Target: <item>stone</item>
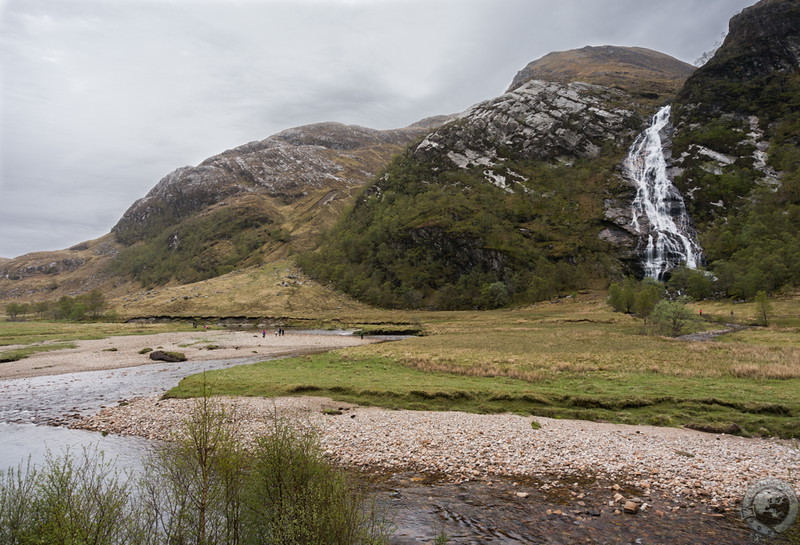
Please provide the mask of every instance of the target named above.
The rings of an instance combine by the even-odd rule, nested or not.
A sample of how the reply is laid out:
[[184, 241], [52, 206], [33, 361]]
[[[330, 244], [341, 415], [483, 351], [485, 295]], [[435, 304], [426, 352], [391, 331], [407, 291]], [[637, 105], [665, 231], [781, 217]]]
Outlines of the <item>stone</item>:
[[623, 506], [624, 513], [635, 514], [639, 511], [640, 507], [641, 506], [637, 503], [632, 501], [627, 501]]
[[156, 350], [149, 353], [149, 358], [154, 361], [177, 362], [187, 361], [185, 354], [178, 352], [164, 351], [160, 350]]

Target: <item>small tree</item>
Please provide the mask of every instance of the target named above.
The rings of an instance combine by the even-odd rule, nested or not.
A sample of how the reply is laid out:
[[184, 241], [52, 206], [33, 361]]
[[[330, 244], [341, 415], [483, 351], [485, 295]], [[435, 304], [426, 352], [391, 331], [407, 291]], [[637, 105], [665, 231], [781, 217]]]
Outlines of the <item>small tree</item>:
[[84, 296], [83, 299], [87, 312], [91, 315], [92, 318], [97, 318], [102, 315], [103, 311], [107, 308], [107, 303], [105, 297], [100, 290], [94, 289]]
[[758, 325], [767, 326], [769, 323], [769, 315], [771, 311], [771, 304], [766, 291], [762, 291], [757, 292], [754, 300], [756, 313], [756, 320]]
[[226, 423], [226, 414], [219, 404], [207, 395], [196, 400], [194, 410], [178, 431], [180, 435], [175, 442], [166, 445], [146, 462], [146, 472], [141, 484], [143, 506], [139, 519], [145, 529], [144, 533], [153, 537], [155, 543], [237, 544], [241, 539], [241, 493], [247, 464], [241, 444], [234, 437], [231, 429]]
[[639, 318], [646, 320], [652, 313], [658, 302], [661, 301], [664, 295], [664, 286], [656, 280], [647, 278], [643, 281], [639, 289], [635, 294], [634, 299], [634, 314]]
[[622, 284], [614, 283], [609, 287], [609, 303], [615, 312], [631, 313], [634, 312], [636, 293], [636, 283], [635, 279], [631, 277], [627, 277]]
[[5, 308], [6, 315], [8, 316], [9, 321], [15, 321], [19, 318], [27, 313], [29, 308], [28, 305], [17, 303], [8, 303]]
[[672, 336], [679, 336], [683, 330], [693, 317], [691, 310], [682, 302], [662, 300], [654, 307], [652, 314], [652, 323], [655, 331]]

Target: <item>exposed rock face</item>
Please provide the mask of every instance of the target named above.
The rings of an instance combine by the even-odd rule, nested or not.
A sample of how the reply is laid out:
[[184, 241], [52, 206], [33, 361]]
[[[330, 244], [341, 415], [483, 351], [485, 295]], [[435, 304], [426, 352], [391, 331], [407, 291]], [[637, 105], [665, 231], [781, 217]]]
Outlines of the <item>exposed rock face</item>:
[[[486, 181], [510, 193], [516, 187], [525, 191], [525, 177], [503, 166], [507, 159], [534, 161], [560, 161], [568, 164], [578, 158], [590, 159], [598, 156], [604, 147], [612, 149], [628, 145], [642, 129], [642, 118], [634, 107], [622, 107], [623, 104], [633, 106], [630, 95], [620, 90], [579, 82], [568, 83], [532, 80], [518, 85], [504, 95], [472, 107], [460, 115], [457, 120], [441, 127], [427, 136], [416, 148], [415, 155], [422, 160], [443, 162], [459, 169], [482, 168]], [[597, 236], [616, 247], [621, 258], [635, 269], [638, 234], [631, 226], [634, 189], [619, 176], [618, 195], [610, 196], [604, 202], [604, 226]]]
[[233, 196], [254, 193], [276, 199], [282, 204], [289, 204], [313, 191], [321, 189], [342, 190], [362, 185], [402, 147], [427, 132], [427, 124], [402, 129], [382, 131], [336, 123], [323, 123], [289, 129], [261, 141], [252, 142], [207, 159], [197, 166], [180, 168], [167, 175], [144, 197], [131, 206], [112, 230], [121, 242], [130, 244], [149, 234]]
[[[700, 84], [709, 76], [742, 81], [748, 80], [778, 72], [795, 72], [800, 64], [800, 2], [796, 0], [764, 0], [746, 9], [731, 19], [728, 33], [722, 45], [698, 76]], [[681, 96], [684, 101], [693, 90], [695, 80], [690, 78]]]
[[484, 167], [487, 181], [506, 189], [520, 178], [511, 173], [509, 177], [493, 172], [493, 168], [510, 156], [516, 159], [546, 160], [596, 157], [605, 143], [614, 145], [629, 141], [638, 129], [640, 121], [634, 110], [620, 107], [614, 104], [624, 103], [624, 93], [599, 86], [581, 83], [562, 83], [531, 80], [498, 97], [474, 106], [458, 116], [457, 120], [441, 127], [430, 134], [418, 145], [414, 153], [420, 160], [440, 162], [443, 157], [451, 167], [463, 168]]

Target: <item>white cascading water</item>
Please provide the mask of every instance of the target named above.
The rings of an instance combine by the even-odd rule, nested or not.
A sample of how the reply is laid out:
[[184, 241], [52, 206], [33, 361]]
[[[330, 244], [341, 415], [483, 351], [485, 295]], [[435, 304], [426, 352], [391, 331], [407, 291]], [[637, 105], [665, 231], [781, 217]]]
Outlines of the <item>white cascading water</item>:
[[627, 176], [635, 183], [637, 190], [632, 212], [632, 226], [647, 243], [641, 255], [645, 276], [661, 280], [667, 272], [682, 264], [692, 269], [697, 267], [700, 261], [702, 250], [693, 239], [693, 231], [682, 197], [667, 175], [667, 166], [663, 151], [660, 132], [669, 122], [671, 106], [665, 106], [656, 113], [650, 127], [640, 134], [630, 149], [625, 165]]

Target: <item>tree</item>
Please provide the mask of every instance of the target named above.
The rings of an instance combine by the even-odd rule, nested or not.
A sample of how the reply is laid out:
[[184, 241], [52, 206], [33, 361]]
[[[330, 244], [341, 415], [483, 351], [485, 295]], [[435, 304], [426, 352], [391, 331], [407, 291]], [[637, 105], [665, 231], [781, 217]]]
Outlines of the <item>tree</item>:
[[692, 311], [681, 301], [674, 301], [662, 300], [654, 307], [652, 315], [652, 323], [655, 331], [672, 336], [679, 336], [683, 330], [693, 317]]
[[29, 310], [29, 306], [25, 304], [17, 303], [10, 303], [5, 306], [5, 311], [8, 317], [9, 321], [16, 321], [20, 316], [24, 316]]
[[758, 325], [767, 326], [769, 322], [769, 315], [771, 311], [771, 304], [766, 291], [762, 290], [757, 292], [754, 301], [755, 302], [756, 318]]
[[664, 286], [656, 280], [650, 279], [645, 279], [642, 283], [639, 289], [635, 294], [634, 301], [634, 314], [639, 318], [646, 320], [652, 313], [658, 302], [661, 301], [664, 295]]
[[83, 298], [86, 310], [93, 318], [98, 318], [107, 307], [106, 299], [100, 290], [94, 289], [84, 296]]
[[621, 312], [629, 314], [634, 311], [636, 292], [636, 280], [632, 277], [627, 277], [622, 284], [614, 283], [609, 287], [609, 303], [616, 312]]

